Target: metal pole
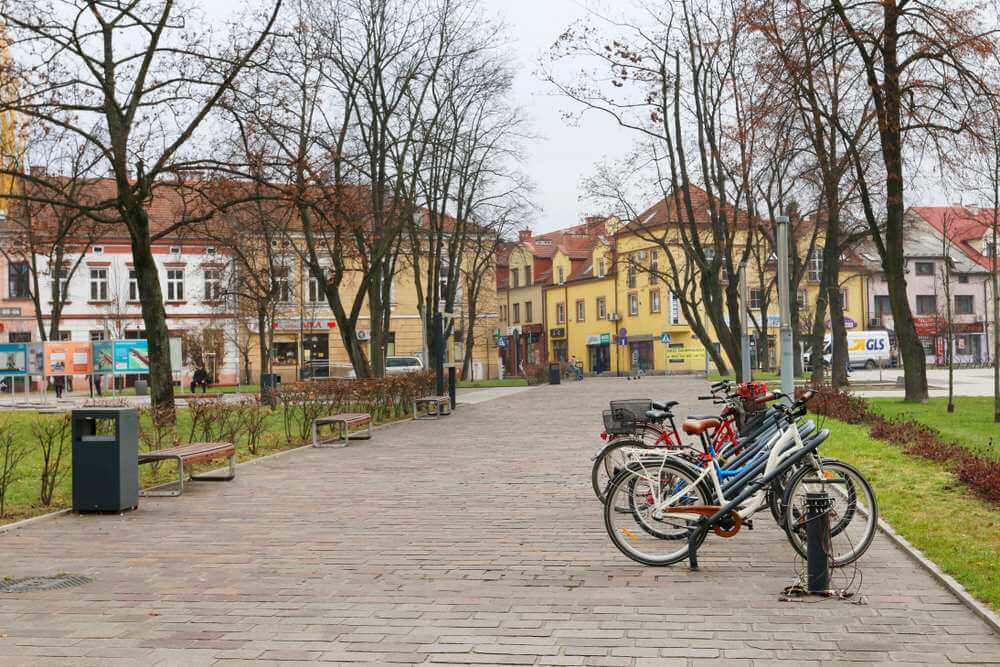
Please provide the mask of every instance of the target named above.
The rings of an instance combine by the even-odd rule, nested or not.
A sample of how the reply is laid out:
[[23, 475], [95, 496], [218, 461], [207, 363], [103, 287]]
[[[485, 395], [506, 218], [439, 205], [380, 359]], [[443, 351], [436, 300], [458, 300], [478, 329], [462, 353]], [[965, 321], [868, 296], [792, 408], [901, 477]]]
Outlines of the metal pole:
[[750, 325], [749, 318], [749, 287], [747, 277], [747, 270], [746, 263], [740, 264], [739, 275], [739, 290], [740, 312], [742, 378], [744, 382], [751, 381], [750, 337], [749, 330]]
[[445, 394], [443, 367], [445, 347], [443, 331], [443, 319], [440, 312], [435, 312], [433, 319], [433, 342], [435, 354], [434, 363], [434, 367], [436, 383], [436, 395], [441, 396]]
[[778, 269], [777, 274], [780, 317], [780, 332], [781, 362], [780, 367], [781, 391], [791, 397], [794, 392], [794, 361], [793, 338], [791, 326], [790, 301], [789, 256], [789, 216], [778, 216], [776, 220], [777, 224], [777, 259]]

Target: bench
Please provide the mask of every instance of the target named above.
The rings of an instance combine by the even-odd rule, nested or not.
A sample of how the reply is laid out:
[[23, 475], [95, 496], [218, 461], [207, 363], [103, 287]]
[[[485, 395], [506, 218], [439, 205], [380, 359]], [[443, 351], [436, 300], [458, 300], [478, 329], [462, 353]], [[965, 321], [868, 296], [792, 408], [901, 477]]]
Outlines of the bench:
[[[346, 447], [351, 439], [370, 439], [372, 435], [372, 420], [371, 415], [364, 413], [346, 413], [325, 417], [316, 418], [312, 425], [312, 446], [317, 448], [328, 447]], [[332, 429], [337, 437], [329, 440], [319, 440], [318, 434], [319, 428], [324, 425], [332, 425], [341, 427]], [[350, 429], [367, 425], [367, 434], [351, 434]]]
[[191, 443], [157, 451], [141, 452], [138, 458], [139, 465], [165, 460], [176, 460], [178, 464], [178, 488], [174, 490], [148, 490], [140, 491], [140, 496], [153, 497], [168, 497], [179, 496], [184, 492], [185, 467], [222, 458], [228, 458], [229, 466], [229, 474], [222, 476], [200, 476], [190, 475], [190, 480], [207, 481], [229, 481], [235, 478], [235, 460], [236, 450], [234, 444], [222, 442], [205, 442], [203, 443]]
[[[425, 414], [423, 418], [433, 418], [435, 419], [444, 414], [450, 414], [451, 410], [450, 398], [447, 396], [427, 396], [418, 398], [413, 401], [413, 415], [414, 419], [419, 419], [418, 409], [423, 406], [425, 410]], [[432, 405], [434, 409], [432, 413], [431, 409]]]

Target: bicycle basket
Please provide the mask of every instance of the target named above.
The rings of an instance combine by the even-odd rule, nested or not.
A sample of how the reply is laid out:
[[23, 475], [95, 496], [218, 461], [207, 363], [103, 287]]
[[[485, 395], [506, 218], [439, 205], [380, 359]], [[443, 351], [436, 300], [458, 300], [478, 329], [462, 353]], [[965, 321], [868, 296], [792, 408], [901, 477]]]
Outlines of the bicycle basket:
[[646, 413], [653, 408], [651, 399], [630, 399], [626, 400], [617, 400], [609, 402], [611, 411], [623, 411], [629, 414], [632, 422], [641, 424], [648, 421]]
[[604, 410], [602, 414], [604, 423], [604, 431], [609, 435], [626, 435], [634, 433], [637, 428], [637, 423], [633, 415], [630, 411], [619, 409], [613, 409], [611, 410]]

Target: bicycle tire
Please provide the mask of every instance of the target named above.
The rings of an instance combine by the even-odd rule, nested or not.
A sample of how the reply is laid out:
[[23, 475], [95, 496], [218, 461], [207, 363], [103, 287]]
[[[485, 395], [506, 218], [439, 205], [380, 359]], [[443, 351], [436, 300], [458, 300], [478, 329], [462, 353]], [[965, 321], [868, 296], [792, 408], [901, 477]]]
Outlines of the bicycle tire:
[[[607, 487], [620, 468], [616, 469], [617, 462], [611, 457], [618, 451], [625, 448], [656, 450], [660, 449], [640, 439], [630, 438], [615, 439], [604, 448], [593, 462], [591, 477], [592, 487], [596, 496], [601, 502], [605, 502]], [[606, 474], [607, 480], [603, 479]]]

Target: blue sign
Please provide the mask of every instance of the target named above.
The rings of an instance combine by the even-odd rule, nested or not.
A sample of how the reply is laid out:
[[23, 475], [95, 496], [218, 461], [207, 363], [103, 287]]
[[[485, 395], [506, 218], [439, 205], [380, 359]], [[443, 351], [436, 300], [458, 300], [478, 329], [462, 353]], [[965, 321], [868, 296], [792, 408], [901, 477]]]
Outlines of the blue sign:
[[620, 346], [627, 346], [628, 342], [627, 336], [620, 336], [618, 337], [617, 338], [617, 344]]
[[497, 344], [499, 348], [506, 348], [507, 344], [507, 337], [505, 336], [499, 336], [497, 340]]
[[114, 373], [148, 373], [149, 368], [148, 359], [149, 355], [147, 339], [127, 339], [125, 340], [115, 340], [113, 348], [114, 362]]
[[23, 343], [6, 343], [0, 345], [0, 376], [22, 376], [26, 374], [27, 368], [27, 344]]
[[668, 332], [661, 333], [660, 342], [665, 345], [671, 344], [672, 340], [671, 334]]

